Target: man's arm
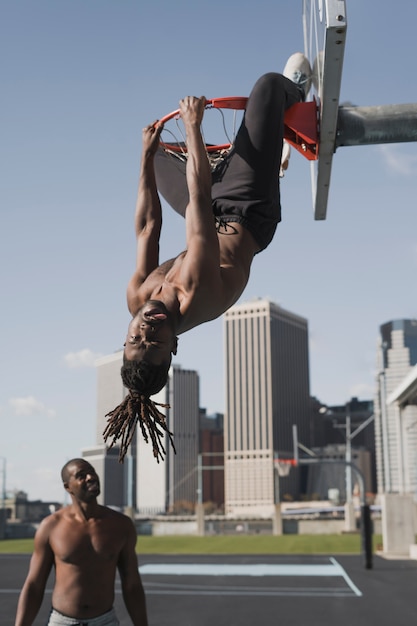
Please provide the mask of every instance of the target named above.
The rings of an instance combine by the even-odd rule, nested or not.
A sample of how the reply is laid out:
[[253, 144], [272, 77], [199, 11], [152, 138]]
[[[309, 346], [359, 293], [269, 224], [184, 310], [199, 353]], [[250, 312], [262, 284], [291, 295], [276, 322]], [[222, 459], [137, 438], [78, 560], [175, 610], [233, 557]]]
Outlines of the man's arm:
[[118, 569], [121, 581], [123, 597], [128, 612], [134, 626], [148, 626], [145, 595], [141, 579], [138, 568], [137, 556], [135, 551], [137, 535], [133, 524], [131, 520], [127, 519], [126, 541], [118, 560]]
[[52, 519], [47, 517], [40, 525], [35, 537], [34, 550], [30, 563], [29, 571], [19, 597], [15, 622], [15, 626], [31, 626], [41, 606], [44, 594], [46, 583], [54, 562], [54, 556], [51, 548], [49, 544], [49, 536]]
[[211, 189], [211, 170], [201, 132], [201, 125], [206, 103], [206, 98], [185, 97], [180, 103], [181, 116], [185, 127], [188, 155], [186, 169], [186, 176], [189, 195], [189, 203], [185, 214], [186, 228], [187, 254], [182, 264], [181, 279], [185, 288], [220, 281], [220, 255], [218, 239], [212, 210]]
[[142, 133], [143, 147], [141, 162], [138, 192], [135, 216], [135, 229], [137, 241], [137, 251], [136, 270], [128, 285], [127, 294], [128, 309], [133, 316], [138, 309], [137, 294], [139, 288], [147, 277], [159, 264], [159, 241], [162, 223], [162, 211], [155, 178], [154, 165], [154, 157], [159, 145], [159, 139], [162, 127], [151, 124], [144, 128]]

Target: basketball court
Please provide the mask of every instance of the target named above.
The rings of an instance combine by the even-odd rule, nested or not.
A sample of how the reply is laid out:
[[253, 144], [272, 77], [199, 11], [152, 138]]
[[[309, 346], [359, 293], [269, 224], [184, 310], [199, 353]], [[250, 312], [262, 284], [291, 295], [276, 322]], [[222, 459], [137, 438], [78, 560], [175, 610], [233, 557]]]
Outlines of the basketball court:
[[[150, 626], [251, 626], [260, 622], [263, 626], [274, 626], [281, 622], [290, 626], [313, 624], [349, 626], [353, 623], [357, 626], [390, 626], [394, 623], [411, 624], [415, 618], [415, 588], [417, 581], [417, 561], [388, 561], [378, 557], [372, 572], [365, 570], [360, 556], [293, 556], [277, 555], [243, 556], [209, 555], [201, 556], [147, 555], [139, 558], [140, 569], [146, 594]], [[0, 593], [2, 626], [13, 626], [18, 595], [27, 572], [30, 555], [0, 555]], [[33, 626], [45, 626], [51, 600], [52, 577], [47, 586], [44, 601]], [[119, 582], [116, 583], [115, 607], [122, 626], [129, 626], [131, 622], [125, 610]]]

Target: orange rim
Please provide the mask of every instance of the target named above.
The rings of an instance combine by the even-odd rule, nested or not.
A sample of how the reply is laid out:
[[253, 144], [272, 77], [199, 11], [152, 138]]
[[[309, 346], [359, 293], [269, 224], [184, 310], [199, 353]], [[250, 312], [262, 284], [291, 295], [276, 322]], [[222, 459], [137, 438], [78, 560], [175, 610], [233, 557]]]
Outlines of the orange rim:
[[[239, 110], [245, 110], [248, 97], [242, 97], [236, 96], [234, 97], [224, 97], [209, 99], [206, 102], [206, 108], [211, 108]], [[160, 144], [164, 149], [179, 153], [183, 152], [187, 152], [186, 146], [179, 146], [175, 144], [166, 143], [161, 140]], [[156, 124], [164, 124], [168, 121], [174, 118], [180, 119], [180, 110], [178, 109], [160, 118]], [[231, 144], [229, 143], [223, 143], [225, 144], [206, 145], [207, 152], [215, 152], [229, 149]]]

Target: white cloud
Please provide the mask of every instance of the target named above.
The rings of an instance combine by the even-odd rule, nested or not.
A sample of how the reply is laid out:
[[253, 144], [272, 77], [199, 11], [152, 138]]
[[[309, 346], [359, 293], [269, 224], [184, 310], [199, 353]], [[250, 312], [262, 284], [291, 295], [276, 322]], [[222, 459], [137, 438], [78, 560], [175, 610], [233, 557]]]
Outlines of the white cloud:
[[29, 416], [43, 414], [49, 417], [55, 417], [56, 413], [53, 409], [49, 409], [41, 402], [32, 396], [17, 398], [9, 398], [9, 404], [13, 411], [16, 416]]
[[95, 361], [103, 355], [98, 353], [94, 353], [88, 349], [84, 349], [77, 352], [70, 352], [64, 356], [64, 360], [67, 366], [72, 369], [77, 368], [90, 367], [94, 367]]
[[397, 145], [389, 144], [385, 144], [377, 147], [386, 165], [392, 172], [401, 174], [405, 176], [415, 175], [417, 172], [417, 156], [401, 150]]

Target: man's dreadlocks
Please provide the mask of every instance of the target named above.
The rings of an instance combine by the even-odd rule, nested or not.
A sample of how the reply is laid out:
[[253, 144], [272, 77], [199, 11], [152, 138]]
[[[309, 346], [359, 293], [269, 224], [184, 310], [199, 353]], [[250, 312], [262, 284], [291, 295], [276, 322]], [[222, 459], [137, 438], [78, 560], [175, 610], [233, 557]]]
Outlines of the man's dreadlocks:
[[124, 362], [121, 370], [122, 382], [129, 392], [123, 402], [106, 415], [108, 422], [103, 434], [105, 443], [111, 437], [110, 449], [120, 439], [119, 463], [123, 461], [135, 432], [137, 422], [139, 422], [142, 434], [146, 442], [151, 441], [155, 458], [163, 460], [166, 452], [162, 442], [163, 434], [167, 433], [175, 453], [175, 447], [173, 441], [173, 434], [168, 430], [164, 414], [159, 411], [157, 405], [169, 409], [169, 404], [160, 404], [150, 400], [150, 396], [161, 390], [166, 383], [170, 364], [164, 364], [157, 366], [145, 361], [130, 361], [124, 358]]

